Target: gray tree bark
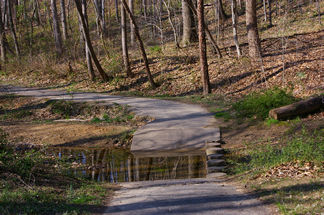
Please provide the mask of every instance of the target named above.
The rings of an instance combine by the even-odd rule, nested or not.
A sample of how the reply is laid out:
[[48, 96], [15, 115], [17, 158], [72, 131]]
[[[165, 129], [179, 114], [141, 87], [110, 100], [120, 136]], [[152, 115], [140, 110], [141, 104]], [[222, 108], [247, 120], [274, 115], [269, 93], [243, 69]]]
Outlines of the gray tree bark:
[[210, 81], [209, 79], [208, 66], [206, 48], [207, 50], [206, 44], [205, 29], [204, 24], [205, 26], [204, 15], [204, 0], [198, 0], [197, 10], [198, 24], [198, 30], [199, 46], [200, 58], [201, 76], [203, 87], [203, 94], [205, 95], [211, 93]]
[[56, 0], [51, 0], [52, 17], [53, 27], [53, 31], [55, 43], [56, 51], [59, 57], [63, 52], [62, 41], [61, 33], [59, 25], [58, 16], [57, 11]]
[[82, 6], [78, 0], [74, 0], [79, 14], [82, 25], [83, 33], [85, 39], [90, 53], [96, 67], [99, 73], [104, 81], [108, 81], [110, 79], [101, 66], [98, 59], [97, 58], [91, 43], [88, 27], [87, 27], [82, 11]]
[[147, 75], [152, 88], [156, 88], [157, 87], [154, 81], [150, 71], [149, 64], [145, 50], [143, 42], [140, 36], [138, 28], [136, 23], [135, 18], [131, 12], [126, 2], [126, 0], [121, 0], [123, 5], [131, 20], [133, 25], [134, 25], [135, 34], [141, 51], [145, 66]]
[[182, 11], [183, 27], [182, 44], [183, 46], [187, 46], [189, 44], [194, 41], [197, 41], [197, 33], [195, 27], [195, 22], [194, 18], [193, 13], [188, 4], [185, 0], [182, 0]]
[[174, 39], [175, 44], [177, 48], [180, 48], [178, 37], [178, 35], [174, 24], [172, 20], [172, 17], [170, 9], [170, 1], [168, 1], [168, 5], [165, 1], [166, 0], [161, 0], [165, 6], [168, 14], [168, 19], [170, 24], [173, 31]]
[[121, 6], [121, 33], [122, 47], [123, 59], [126, 72], [127, 76], [130, 77], [132, 76], [131, 67], [130, 67], [128, 51], [127, 42], [127, 31], [126, 16], [126, 12], [124, 7], [122, 3]]
[[269, 27], [272, 27], [273, 26], [272, 21], [272, 0], [268, 0], [267, 3], [268, 1], [268, 13]]
[[9, 25], [12, 35], [12, 36], [14, 43], [16, 55], [18, 57], [20, 57], [20, 52], [19, 45], [17, 39], [15, 28], [12, 15], [13, 3], [12, 1], [8, 0], [7, 0], [8, 2], [8, 8], [7, 6], [8, 12], [7, 10], [8, 14], [8, 17]]
[[[84, 43], [84, 47], [86, 59], [87, 64], [88, 74], [91, 80], [94, 81], [95, 79], [95, 75], [91, 58], [91, 55], [88, 46], [84, 37], [82, 25], [81, 18], [79, 15], [79, 24], [81, 36], [81, 42]], [[87, 6], [86, 0], [82, 0], [82, 13], [85, 20], [86, 25], [88, 26]], [[83, 47], [83, 44], [82, 45]]]
[[[212, 36], [212, 35], [206, 24], [204, 24], [203, 27], [204, 27], [207, 34], [207, 36], [210, 41], [211, 42], [214, 53], [218, 53], [220, 59], [222, 56], [222, 55], [219, 48], [216, 43], [213, 37]], [[197, 14], [197, 10], [195, 6], [194, 5], [191, 0], [184, 0], [186, 1], [193, 12], [195, 16], [199, 16]]]
[[236, 48], [237, 53], [238, 57], [241, 57], [241, 51], [238, 40], [237, 29], [237, 13], [236, 4], [236, 0], [232, 0], [231, 3], [232, 20], [233, 32], [233, 37]]
[[106, 17], [106, 2], [105, 0], [101, 0], [101, 21], [102, 33], [105, 38], [107, 35]]
[[61, 21], [62, 27], [63, 39], [66, 40], [67, 40], [68, 35], [67, 30], [67, 26], [66, 13], [65, 4], [65, 0], [60, 0], [61, 14]]
[[[130, 22], [130, 36], [131, 46], [134, 46], [135, 44], [135, 37], [134, 24], [133, 26], [131, 19]], [[134, 0], [129, 0], [128, 2], [131, 13], [134, 13]]]
[[115, 0], [115, 6], [116, 18], [117, 22], [119, 22], [119, 18], [118, 5], [118, 0]]
[[261, 57], [261, 50], [260, 41], [259, 37], [257, 24], [256, 7], [256, 0], [246, 0], [246, 22], [248, 37], [249, 51], [249, 55], [252, 59], [256, 59], [259, 57]]
[[[4, 25], [2, 19], [2, 17], [0, 17], [0, 47], [1, 57], [1, 61], [2, 63], [6, 62], [7, 58], [6, 57], [6, 52], [5, 43], [6, 37], [4, 29]], [[2, 1], [0, 1], [0, 16], [2, 13]]]

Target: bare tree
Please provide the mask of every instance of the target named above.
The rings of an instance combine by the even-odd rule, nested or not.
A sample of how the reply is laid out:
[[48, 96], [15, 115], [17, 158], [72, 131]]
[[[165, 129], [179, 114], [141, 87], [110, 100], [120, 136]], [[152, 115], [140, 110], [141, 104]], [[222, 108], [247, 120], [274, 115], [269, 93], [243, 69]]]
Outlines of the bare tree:
[[[218, 54], [221, 59], [222, 55], [219, 48], [216, 43], [213, 37], [212, 36], [212, 35], [206, 24], [204, 24], [203, 27], [204, 27], [207, 34], [207, 36], [211, 43], [214, 53], [218, 53]], [[186, 1], [193, 12], [195, 16], [199, 16], [197, 14], [197, 10], [191, 0], [184, 0]]]
[[20, 52], [19, 45], [17, 39], [16, 32], [13, 20], [12, 14], [13, 6], [13, 2], [9, 0], [6, 1], [8, 1], [7, 4], [8, 19], [9, 25], [12, 35], [12, 37], [14, 42], [16, 54], [17, 57], [20, 57]]
[[80, 1], [78, 0], [74, 0], [75, 3], [79, 14], [82, 25], [83, 34], [87, 44], [89, 50], [92, 58], [97, 69], [99, 73], [104, 81], [108, 81], [110, 78], [104, 71], [99, 62], [99, 61], [96, 56], [92, 45], [91, 42], [88, 28], [85, 22], [85, 20], [82, 11], [82, 6]]
[[321, 21], [321, 13], [320, 4], [320, 0], [315, 1], [317, 2], [316, 6], [317, 4], [317, 9], [319, 24], [321, 25], [322, 24]]
[[[134, 46], [135, 40], [135, 39], [134, 24], [133, 26], [131, 19], [130, 22], [130, 36], [131, 46]], [[134, 13], [134, 0], [129, 0], [128, 2], [131, 13]]]
[[267, 0], [268, 4], [268, 13], [269, 27], [272, 27], [273, 26], [272, 21], [272, 0]]
[[208, 66], [206, 48], [207, 50], [206, 44], [205, 29], [204, 24], [205, 26], [204, 15], [204, 0], [198, 0], [197, 10], [198, 20], [198, 31], [199, 45], [200, 59], [201, 75], [203, 86], [203, 94], [205, 95], [211, 93], [210, 81], [209, 79]]
[[101, 24], [103, 36], [107, 36], [106, 18], [106, 0], [101, 0]]
[[185, 46], [189, 44], [194, 41], [197, 41], [197, 33], [195, 27], [195, 22], [193, 13], [188, 4], [185, 0], [182, 0], [182, 8], [183, 30], [182, 41], [182, 45]]
[[161, 0], [165, 6], [168, 14], [168, 19], [170, 24], [173, 31], [174, 39], [175, 44], [177, 48], [180, 48], [178, 37], [178, 35], [174, 24], [172, 20], [172, 17], [170, 7], [170, 0], [168, 1], [168, 5], [165, 1], [166, 0]]
[[98, 34], [102, 37], [106, 36], [107, 31], [106, 27], [105, 18], [105, 1], [103, 0], [95, 0], [93, 1], [95, 6], [96, 18], [97, 30]]
[[225, 12], [223, 5], [222, 0], [216, 0], [216, 4], [218, 5], [218, 11], [220, 18], [220, 19], [224, 21], [225, 20], [229, 17]]
[[[79, 15], [79, 26], [81, 35], [80, 36], [81, 47], [84, 47], [86, 59], [88, 71], [89, 76], [92, 81], [96, 80], [95, 79], [95, 75], [92, 62], [91, 55], [88, 46], [84, 37], [82, 25], [81, 18]], [[87, 6], [86, 0], [81, 0], [82, 7], [82, 11], [83, 17], [85, 20], [86, 25], [88, 26]], [[84, 43], [84, 46], [83, 45]]]
[[118, 5], [118, 0], [115, 0], [115, 6], [116, 18], [117, 22], [119, 22], [119, 18]]
[[130, 67], [128, 51], [127, 42], [127, 31], [126, 16], [126, 12], [124, 7], [122, 3], [121, 6], [121, 35], [122, 45], [123, 59], [126, 72], [127, 76], [130, 77], [132, 76], [131, 67]]
[[236, 4], [236, 0], [232, 0], [231, 3], [232, 19], [233, 33], [233, 37], [236, 48], [237, 53], [238, 57], [241, 57], [241, 52], [238, 40], [237, 29], [237, 13]]
[[257, 24], [256, 7], [256, 0], [246, 0], [246, 22], [248, 37], [249, 51], [249, 55], [252, 59], [256, 59], [260, 57], [261, 55], [261, 50], [260, 41], [259, 37]]
[[61, 33], [59, 25], [57, 11], [56, 0], [51, 0], [52, 17], [53, 27], [53, 31], [55, 43], [56, 51], [58, 55], [61, 55], [63, 53], [62, 40]]
[[140, 36], [138, 28], [136, 23], [135, 18], [131, 12], [126, 2], [126, 0], [121, 0], [123, 5], [131, 20], [134, 27], [135, 34], [137, 38], [138, 44], [140, 48], [144, 62], [146, 70], [147, 75], [150, 83], [153, 89], [157, 87], [154, 81], [150, 71], [149, 64], [145, 50], [143, 42]]
[[61, 12], [61, 19], [62, 27], [63, 39], [66, 40], [68, 36], [67, 29], [66, 11], [65, 8], [65, 0], [60, 0]]
[[[4, 26], [1, 16], [0, 19], [0, 44], [1, 58], [1, 62], [6, 62], [7, 58], [6, 57], [6, 50], [5, 45], [6, 37], [4, 27]], [[0, 17], [2, 14], [2, 1], [0, 0]]]

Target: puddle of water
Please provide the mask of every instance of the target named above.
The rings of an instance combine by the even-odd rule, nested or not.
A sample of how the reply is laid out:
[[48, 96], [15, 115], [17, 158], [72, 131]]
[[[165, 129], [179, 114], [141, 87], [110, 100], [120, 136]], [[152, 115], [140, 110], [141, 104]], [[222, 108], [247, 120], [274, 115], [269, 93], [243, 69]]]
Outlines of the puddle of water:
[[84, 177], [91, 180], [114, 183], [123, 182], [157, 180], [179, 179], [198, 178], [202, 178], [206, 177], [206, 155], [201, 152], [201, 154], [196, 152], [193, 154], [183, 152], [178, 154], [173, 154], [170, 156], [165, 156], [166, 153], [159, 155], [154, 153], [154, 156], [144, 155], [133, 155], [128, 151], [120, 149], [88, 149], [60, 148], [51, 148], [46, 153], [60, 159], [67, 159], [73, 164], [73, 168], [70, 170], [74, 175]]

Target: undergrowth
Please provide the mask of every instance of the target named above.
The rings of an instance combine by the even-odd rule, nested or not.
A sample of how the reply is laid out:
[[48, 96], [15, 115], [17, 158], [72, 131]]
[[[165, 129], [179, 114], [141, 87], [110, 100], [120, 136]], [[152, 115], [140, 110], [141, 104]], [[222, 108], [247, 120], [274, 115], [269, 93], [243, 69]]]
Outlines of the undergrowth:
[[88, 213], [100, 205], [106, 197], [108, 188], [106, 184], [91, 182], [73, 175], [66, 170], [71, 164], [64, 160], [55, 159], [41, 152], [43, 150], [17, 150], [8, 144], [7, 135], [0, 128], [0, 214], [6, 215], [13, 214], [83, 214]]
[[266, 119], [270, 110], [276, 108], [286, 105], [290, 104], [298, 100], [285, 90], [277, 88], [273, 89], [267, 90], [259, 92], [255, 92], [250, 94], [246, 96], [241, 100], [233, 104], [233, 108], [236, 112], [238, 117], [244, 118], [248, 118], [255, 117], [261, 119]]
[[229, 164], [228, 170], [230, 174], [236, 174], [252, 170], [257, 174], [266, 171], [271, 168], [285, 163], [292, 162], [299, 162], [302, 164], [306, 162], [311, 162], [321, 167], [324, 160], [324, 136], [322, 131], [316, 131], [313, 133], [309, 133], [302, 129], [302, 134], [293, 138], [285, 143], [281, 144], [269, 145], [260, 145], [256, 146], [252, 144], [246, 146], [246, 149], [232, 152], [227, 161]]

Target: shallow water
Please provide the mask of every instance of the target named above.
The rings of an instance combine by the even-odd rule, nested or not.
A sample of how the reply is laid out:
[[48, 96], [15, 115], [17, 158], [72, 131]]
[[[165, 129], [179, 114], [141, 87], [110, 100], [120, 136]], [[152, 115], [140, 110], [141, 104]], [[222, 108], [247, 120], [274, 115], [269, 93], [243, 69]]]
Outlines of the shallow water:
[[160, 180], [177, 179], [201, 178], [206, 177], [206, 156], [203, 151], [185, 152], [174, 152], [170, 153], [166, 152], [142, 153], [131, 154], [128, 150], [118, 149], [113, 149], [99, 148], [93, 149], [89, 148], [85, 149], [65, 148], [50, 148], [46, 153], [60, 159], [66, 159], [73, 164], [73, 168], [70, 170], [74, 175], [84, 177], [91, 180], [114, 183], [136, 181]]

